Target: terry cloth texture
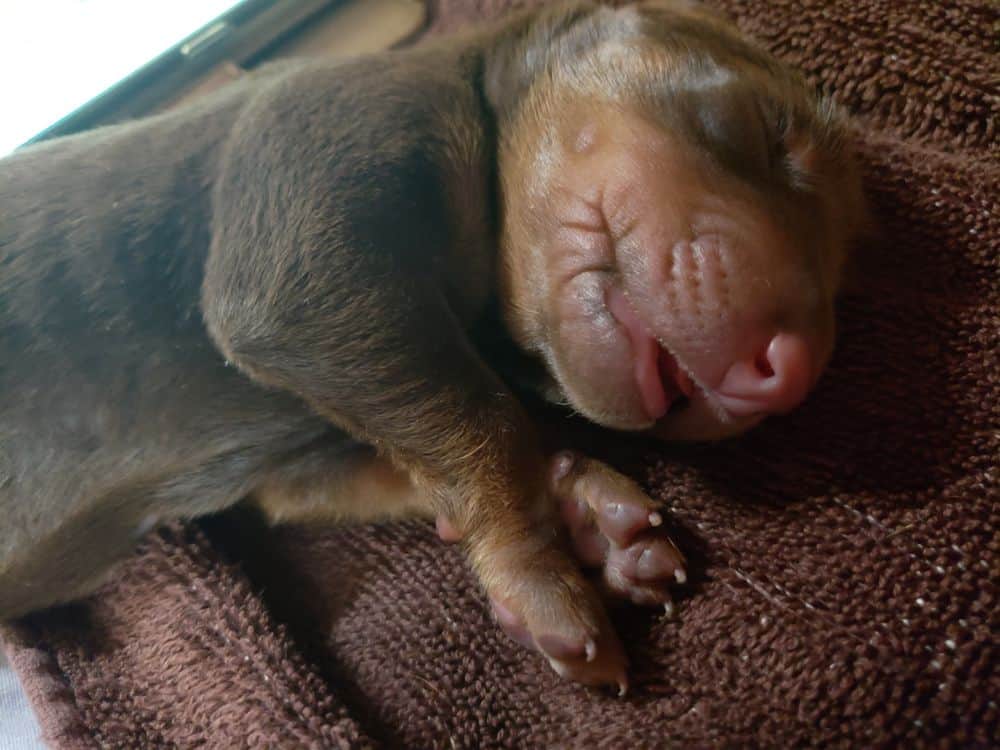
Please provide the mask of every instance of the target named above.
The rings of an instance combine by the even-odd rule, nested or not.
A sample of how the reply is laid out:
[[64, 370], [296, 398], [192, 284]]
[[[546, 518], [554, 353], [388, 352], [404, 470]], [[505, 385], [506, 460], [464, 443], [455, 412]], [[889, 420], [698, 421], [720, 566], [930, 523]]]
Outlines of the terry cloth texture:
[[[623, 700], [561, 681], [539, 657], [509, 642], [494, 625], [459, 551], [439, 543], [427, 524], [273, 530], [256, 539], [217, 523], [160, 530], [93, 600], [26, 620], [5, 633], [10, 654], [52, 747], [307, 747], [510, 748], [775, 747], [995, 747], [998, 737], [1000, 601], [1000, 254], [997, 7], [992, 1], [720, 0], [739, 24], [857, 115], [861, 156], [879, 235], [859, 250], [856, 282], [843, 298], [839, 349], [817, 392], [803, 407], [733, 443], [683, 449], [616, 440], [612, 459], [642, 481], [666, 507], [692, 565], [676, 619], [630, 607], [613, 613], [633, 665], [631, 694]], [[501, 11], [505, 1], [436, 0], [431, 32]]]

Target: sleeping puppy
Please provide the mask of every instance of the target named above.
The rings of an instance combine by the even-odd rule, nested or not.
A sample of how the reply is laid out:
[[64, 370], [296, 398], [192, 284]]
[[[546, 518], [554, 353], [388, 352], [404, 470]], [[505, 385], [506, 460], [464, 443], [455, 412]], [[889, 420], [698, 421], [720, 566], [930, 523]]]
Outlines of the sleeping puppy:
[[[441, 536], [461, 541], [502, 626], [516, 639], [539, 650], [562, 676], [588, 684], [626, 687], [625, 656], [581, 563], [602, 567], [604, 589], [640, 604], [670, 605], [669, 585], [686, 580], [683, 558], [662, 531], [656, 506], [635, 483], [595, 460], [564, 451], [548, 457], [510, 383], [518, 379], [602, 426], [678, 439], [713, 439], [735, 434], [802, 402], [821, 374], [834, 342], [833, 304], [846, 251], [864, 210], [842, 119], [795, 75], [712, 15], [683, 3], [646, 3], [615, 9], [575, 1], [514, 16], [462, 35], [346, 62], [303, 62], [272, 67], [179, 111], [28, 147], [0, 161], [0, 619], [88, 594], [146, 530], [160, 522], [218, 512], [248, 496], [275, 521], [384, 517], [415, 512], [436, 517]], [[502, 376], [490, 363], [484, 327], [516, 344], [522, 363]]]

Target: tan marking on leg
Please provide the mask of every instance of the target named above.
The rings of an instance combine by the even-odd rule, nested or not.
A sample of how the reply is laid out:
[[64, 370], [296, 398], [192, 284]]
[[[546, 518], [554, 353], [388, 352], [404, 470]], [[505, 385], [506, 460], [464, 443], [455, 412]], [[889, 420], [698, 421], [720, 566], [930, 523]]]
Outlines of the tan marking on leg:
[[396, 467], [388, 459], [363, 446], [345, 455], [318, 457], [307, 464], [283, 468], [272, 475], [253, 493], [252, 499], [273, 523], [308, 522], [361, 521], [386, 519], [412, 515], [429, 515], [431, 511], [428, 499], [412, 482], [409, 473]]

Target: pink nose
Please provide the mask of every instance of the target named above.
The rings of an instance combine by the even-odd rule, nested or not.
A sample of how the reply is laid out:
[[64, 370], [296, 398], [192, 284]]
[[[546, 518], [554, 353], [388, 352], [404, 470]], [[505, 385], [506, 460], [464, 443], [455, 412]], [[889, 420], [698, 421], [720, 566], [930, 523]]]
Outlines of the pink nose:
[[756, 358], [737, 362], [730, 367], [716, 391], [719, 402], [734, 417], [787, 412], [803, 401], [813, 384], [813, 371], [812, 356], [807, 341], [799, 335], [779, 332]]

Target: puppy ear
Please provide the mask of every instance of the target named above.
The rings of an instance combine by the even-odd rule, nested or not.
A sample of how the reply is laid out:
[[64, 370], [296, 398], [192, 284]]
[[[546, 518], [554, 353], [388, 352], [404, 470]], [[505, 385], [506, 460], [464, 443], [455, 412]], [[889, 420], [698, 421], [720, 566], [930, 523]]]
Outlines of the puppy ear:
[[556, 3], [536, 13], [526, 13], [514, 22], [514, 33], [504, 35], [502, 42], [487, 54], [483, 85], [487, 99], [501, 117], [511, 114], [536, 79], [543, 74], [553, 59], [570, 59], [574, 47], [593, 43], [589, 36], [572, 33], [579, 24], [595, 14], [611, 11], [594, 3]]
[[869, 201], [865, 193], [854, 141], [857, 132], [852, 130], [844, 116], [829, 103], [825, 106], [834, 120], [830, 131], [819, 130], [821, 140], [815, 140], [804, 146], [797, 144], [789, 149], [788, 158], [799, 172], [828, 186], [825, 192], [832, 232], [839, 234], [847, 255], [841, 267], [841, 292], [851, 293], [859, 288], [861, 280], [869, 275], [864, 266], [865, 258], [870, 257], [873, 249], [886, 246], [880, 225], [874, 219]]
[[802, 189], [808, 189], [817, 182], [819, 175], [829, 178], [846, 169], [854, 168], [848, 136], [849, 130], [845, 116], [832, 100], [824, 97], [813, 106], [805, 109], [779, 110], [774, 113], [776, 121], [775, 126], [779, 152], [793, 185]]
[[819, 151], [814, 138], [802, 129], [791, 127], [783, 134], [781, 140], [781, 145], [784, 157], [784, 165], [791, 176], [793, 184], [799, 187], [808, 187], [815, 181], [815, 177], [821, 168]]

